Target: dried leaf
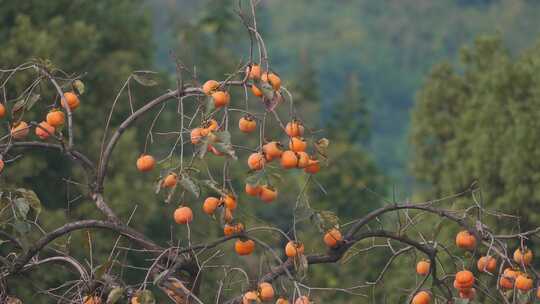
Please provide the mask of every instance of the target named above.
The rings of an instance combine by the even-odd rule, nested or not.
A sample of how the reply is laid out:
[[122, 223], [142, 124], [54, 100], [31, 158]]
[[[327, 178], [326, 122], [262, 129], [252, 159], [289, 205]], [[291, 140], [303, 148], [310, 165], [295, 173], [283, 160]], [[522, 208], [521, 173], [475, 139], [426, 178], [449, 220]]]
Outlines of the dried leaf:
[[32, 94], [28, 99], [28, 101], [25, 106], [26, 110], [30, 110], [36, 103], [40, 98], [42, 96], [39, 94], [32, 93]]
[[15, 208], [17, 216], [24, 220], [26, 217], [30, 208], [30, 206], [28, 202], [25, 198], [21, 197], [20, 198], [16, 198], [14, 201]]
[[156, 302], [155, 298], [153, 294], [150, 290], [144, 290], [140, 292], [138, 296], [138, 300], [140, 304], [155, 304]]
[[262, 101], [267, 111], [273, 111], [283, 100], [283, 98], [280, 92], [276, 91], [275, 90], [271, 98], [269, 98], [265, 95], [263, 95]]
[[214, 136], [215, 135], [212, 139], [212, 146], [214, 146], [218, 151], [226, 154], [230, 156], [234, 159], [236, 160], [237, 158], [235, 154], [235, 151], [232, 146], [231, 141], [231, 134], [227, 131], [223, 131], [221, 132], [213, 132]]
[[83, 95], [85, 91], [85, 86], [83, 82], [80, 80], [78, 79], [74, 81], [72, 85], [79, 94], [79, 95]]
[[185, 189], [191, 193], [197, 198], [199, 198], [200, 194], [200, 188], [196, 183], [190, 176], [186, 174], [182, 174], [180, 181], [180, 185]]
[[42, 206], [41, 202], [36, 193], [32, 190], [25, 189], [21, 188], [15, 190], [22, 195], [27, 202], [30, 207], [38, 214], [42, 211]]
[[107, 273], [110, 268], [111, 268], [113, 264], [113, 260], [109, 259], [104, 263], [96, 267], [94, 274], [96, 280], [101, 280], [101, 279], [105, 273]]
[[124, 292], [124, 288], [118, 287], [114, 288], [113, 288], [109, 294], [106, 301], [107, 304], [114, 304], [121, 298], [122, 298]]
[[153, 74], [157, 74], [155, 72], [147, 71], [140, 71], [136, 72], [132, 75], [135, 80], [140, 84], [144, 86], [153, 86], [157, 85], [157, 81], [151, 78]]

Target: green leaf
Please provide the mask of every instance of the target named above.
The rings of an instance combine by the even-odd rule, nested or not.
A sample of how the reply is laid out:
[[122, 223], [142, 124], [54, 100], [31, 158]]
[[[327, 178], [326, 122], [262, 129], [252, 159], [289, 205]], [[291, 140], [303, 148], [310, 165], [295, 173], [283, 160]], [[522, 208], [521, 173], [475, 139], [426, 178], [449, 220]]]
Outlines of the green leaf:
[[156, 302], [156, 301], [153, 294], [150, 290], [144, 290], [138, 295], [138, 299], [140, 303], [141, 304], [155, 304]]
[[335, 213], [330, 211], [320, 211], [319, 214], [325, 228], [330, 229], [328, 228], [332, 228], [338, 226], [339, 222], [339, 219]]
[[190, 176], [186, 174], [182, 174], [180, 181], [180, 185], [185, 189], [191, 193], [197, 198], [199, 198], [200, 194], [200, 188]]
[[41, 202], [36, 193], [32, 190], [20, 188], [16, 190], [16, 191], [22, 195], [32, 209], [39, 215], [39, 214], [42, 210], [42, 206]]
[[85, 86], [83, 82], [81, 80], [77, 79], [72, 84], [75, 89], [79, 94], [79, 95], [83, 95], [85, 91]]
[[118, 287], [114, 288], [113, 288], [109, 294], [106, 301], [106, 304], [114, 304], [121, 298], [122, 298], [124, 292], [124, 288]]
[[136, 72], [133, 74], [133, 78], [140, 84], [144, 86], [153, 86], [157, 85], [157, 81], [156, 81], [151, 78], [153, 74], [157, 74], [155, 72], [147, 71], [138, 71], [140, 72]]

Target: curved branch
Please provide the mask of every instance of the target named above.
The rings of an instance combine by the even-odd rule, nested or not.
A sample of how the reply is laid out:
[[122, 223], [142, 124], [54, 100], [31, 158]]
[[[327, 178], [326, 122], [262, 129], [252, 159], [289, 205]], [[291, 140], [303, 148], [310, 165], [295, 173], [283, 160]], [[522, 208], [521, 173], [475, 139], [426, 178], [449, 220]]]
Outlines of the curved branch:
[[14, 148], [39, 148], [53, 150], [57, 150], [64, 154], [73, 157], [71, 158], [81, 164], [86, 171], [92, 173], [95, 171], [95, 167], [93, 163], [89, 159], [89, 158], [82, 153], [78, 151], [74, 150], [67, 151], [63, 146], [59, 144], [48, 143], [44, 142], [33, 141], [29, 142], [14, 142], [7, 144], [0, 145], [0, 148], [6, 148], [5, 154], [11, 149]]
[[[164, 94], [152, 100], [133, 113], [123, 121], [113, 134], [106, 147], [102, 155], [99, 165], [96, 183], [98, 188], [98, 192], [102, 192], [103, 184], [106, 174], [109, 160], [116, 144], [119, 140], [124, 131], [128, 128], [142, 116], [146, 113], [162, 103], [174, 98], [178, 98], [190, 96], [194, 96], [203, 94], [202, 88], [197, 87], [189, 87], [184, 89], [179, 93], [178, 89]], [[221, 84], [241, 86], [244, 83], [241, 81], [226, 81]]]
[[36, 242], [33, 246], [29, 248], [27, 252], [16, 259], [11, 268], [8, 275], [12, 275], [20, 271], [37, 253], [54, 240], [73, 231], [88, 228], [96, 228], [112, 230], [133, 240], [138, 243], [146, 249], [157, 250], [161, 251], [165, 249], [146, 239], [146, 237], [137, 231], [121, 224], [108, 221], [94, 220], [83, 220], [66, 224], [65, 225], [50, 232]]

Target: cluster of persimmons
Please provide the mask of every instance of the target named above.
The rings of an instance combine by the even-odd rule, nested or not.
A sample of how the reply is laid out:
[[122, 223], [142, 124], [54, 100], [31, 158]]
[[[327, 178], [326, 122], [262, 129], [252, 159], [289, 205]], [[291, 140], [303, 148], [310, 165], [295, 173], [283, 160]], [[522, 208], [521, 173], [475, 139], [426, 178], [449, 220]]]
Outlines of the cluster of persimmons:
[[[507, 267], [499, 277], [498, 284], [502, 290], [511, 290], [516, 289], [520, 292], [529, 292], [533, 287], [533, 279], [525, 272], [526, 268], [530, 265], [533, 259], [533, 254], [531, 250], [527, 248], [517, 248], [514, 252], [513, 259], [516, 265]], [[476, 289], [473, 287], [475, 283], [475, 276], [471, 270], [463, 269], [455, 274], [453, 285], [457, 291], [460, 298], [464, 299], [473, 300], [476, 295]], [[478, 273], [488, 273], [493, 275], [497, 275], [497, 259], [493, 256], [487, 255], [480, 257], [477, 261], [476, 266]], [[468, 231], [464, 230], [457, 233], [455, 242], [457, 247], [466, 250], [473, 251], [477, 246], [476, 237]], [[416, 293], [412, 300], [412, 304], [430, 304], [432, 296], [428, 291], [423, 290]], [[431, 264], [429, 260], [420, 260], [416, 266], [416, 271], [418, 275], [425, 276], [429, 275], [431, 271]], [[536, 291], [536, 297], [540, 300], [540, 287]]]
[[[54, 108], [47, 113], [45, 119], [35, 126], [35, 134], [39, 139], [44, 140], [54, 135], [57, 130], [65, 124], [65, 116], [64, 109], [68, 106], [71, 112], [80, 106], [80, 100], [76, 93], [72, 92], [66, 92], [63, 99], [61, 101], [62, 108]], [[31, 127], [27, 121], [19, 120], [12, 125], [10, 131], [11, 138], [14, 140], [23, 140], [28, 137]], [[0, 119], [5, 118], [7, 110], [5, 106], [0, 102]], [[4, 169], [5, 163], [0, 157], [0, 173]]]
[[[289, 141], [285, 146], [277, 140], [265, 142], [257, 151], [250, 154], [247, 159], [247, 166], [251, 172], [263, 171], [266, 165], [274, 161], [278, 162], [283, 169], [301, 169], [307, 174], [317, 174], [321, 168], [320, 164], [316, 157], [307, 153], [308, 143], [303, 137], [305, 128], [301, 121], [292, 118], [283, 129]], [[237, 199], [233, 193], [225, 191], [220, 197], [211, 196], [204, 199], [201, 210], [206, 214], [211, 215], [215, 214], [218, 209], [222, 207], [224, 223], [223, 231], [225, 236], [244, 233], [245, 225], [234, 221], [234, 213], [238, 206]], [[251, 80], [251, 91], [256, 97], [264, 98], [263, 87], [270, 88], [276, 92], [281, 91], [281, 78], [273, 72], [263, 72], [261, 66], [252, 63], [246, 70], [247, 77]], [[209, 118], [199, 127], [193, 128], [190, 133], [191, 143], [196, 146], [205, 143], [207, 151], [217, 156], [226, 155], [212, 145], [212, 139], [218, 131], [222, 129], [214, 118]], [[202, 92], [213, 99], [213, 106], [217, 109], [228, 106], [230, 102], [230, 94], [224, 88], [224, 84], [214, 80], [208, 80], [202, 86]], [[266, 203], [272, 203], [278, 197], [278, 189], [268, 184], [255, 184], [245, 183], [245, 194], [255, 197]], [[273, 286], [268, 282], [263, 282], [258, 285], [258, 290], [247, 291], [243, 296], [243, 302], [247, 304], [273, 300], [275, 296]], [[235, 241], [234, 250], [238, 255], [245, 256], [253, 253], [256, 245], [254, 241], [243, 235]], [[193, 221], [193, 211], [189, 206], [181, 205], [174, 211], [173, 218], [177, 224], [188, 224]], [[254, 133], [257, 129], [257, 119], [249, 113], [240, 118], [238, 125], [239, 130], [244, 133]], [[286, 244], [284, 250], [287, 257], [294, 259], [304, 254], [304, 245], [300, 242], [292, 240]], [[327, 231], [323, 238], [324, 243], [331, 248], [337, 247], [342, 240], [342, 234], [336, 227]], [[154, 169], [156, 162], [153, 156], [144, 153], [138, 159], [136, 165], [139, 171], [146, 172]], [[176, 173], [170, 172], [161, 181], [161, 187], [166, 188], [175, 187], [181, 177]], [[295, 299], [295, 304], [309, 304], [309, 299], [305, 296]], [[285, 297], [278, 297], [276, 304], [283, 304], [290, 303]]]

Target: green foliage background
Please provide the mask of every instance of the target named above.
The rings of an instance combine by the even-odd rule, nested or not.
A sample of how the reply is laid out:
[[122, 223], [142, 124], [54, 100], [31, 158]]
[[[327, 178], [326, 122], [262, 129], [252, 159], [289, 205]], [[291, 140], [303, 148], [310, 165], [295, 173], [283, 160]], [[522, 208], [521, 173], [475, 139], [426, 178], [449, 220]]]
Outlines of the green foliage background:
[[[331, 140], [330, 166], [316, 178], [323, 188], [310, 189], [309, 201], [313, 208], [337, 212], [343, 224], [362, 215], [391, 199], [439, 197], [462, 190], [478, 179], [484, 193], [483, 201], [491, 208], [504, 211], [517, 211], [523, 216], [522, 229], [537, 224], [538, 176], [538, 104], [539, 47], [532, 46], [540, 30], [540, 4], [533, 1], [425, 1], [421, 0], [379, 1], [265, 0], [258, 11], [259, 25], [269, 49], [272, 65], [293, 93], [302, 118]], [[237, 1], [139, 0], [93, 1], [7, 1], [0, 1], [0, 68], [12, 67], [31, 58], [46, 58], [68, 73], [82, 73], [88, 91], [75, 115], [77, 146], [97, 162], [106, 116], [119, 89], [134, 70], [160, 70], [157, 87], [133, 86], [135, 107], [175, 85], [171, 49], [187, 67], [197, 66], [197, 83], [210, 78], [222, 79], [237, 66], [240, 59], [246, 60], [249, 40], [233, 10]], [[184, 241], [185, 229], [171, 224], [170, 215], [177, 204], [163, 204], [164, 195], [152, 193], [157, 176], [136, 174], [134, 161], [143, 148], [149, 121], [144, 121], [124, 135], [113, 157], [105, 195], [124, 219], [134, 210], [133, 226], [164, 245]], [[13, 163], [0, 177], [0, 188], [23, 187], [34, 189], [46, 208], [40, 217], [40, 225], [49, 230], [66, 221], [100, 216], [89, 201], [77, 198], [88, 190], [66, 181], [81, 179], [81, 173], [63, 158], [47, 153], [32, 153]], [[281, 195], [277, 205], [262, 206], [241, 195], [241, 220], [251, 226], [273, 223], [288, 232], [296, 196], [306, 177], [292, 172], [275, 181]], [[376, 278], [389, 252], [378, 250], [364, 257], [360, 252], [343, 266], [313, 266], [308, 270], [310, 286], [344, 287]], [[368, 289], [366, 298], [331, 292], [315, 293], [316, 301], [338, 303], [394, 303], [405, 300], [406, 290], [412, 286], [410, 265], [419, 257], [407, 255], [397, 260], [395, 269], [386, 275], [383, 285], [397, 292], [388, 295], [383, 289]], [[105, 262], [115, 236], [100, 232], [91, 232], [93, 256], [89, 258], [88, 233], [82, 232], [55, 244], [96, 266]], [[19, 277], [11, 291], [26, 301], [46, 303], [45, 296], [34, 291], [61, 284], [74, 276], [64, 270], [46, 270]], [[196, 209], [193, 238], [199, 242], [221, 236], [221, 227]], [[308, 253], [323, 251], [318, 230], [308, 221], [303, 222], [301, 231]], [[53, 102], [54, 90], [44, 86], [32, 120], [39, 120]], [[241, 259], [228, 255], [217, 262], [244, 265], [255, 279], [258, 274], [258, 258]], [[164, 130], [177, 125], [176, 105], [171, 104], [157, 127]], [[125, 95], [121, 97], [111, 123], [116, 126], [130, 109]], [[165, 138], [148, 148], [158, 157], [166, 156], [170, 139]], [[245, 164], [236, 162], [231, 169], [239, 178], [233, 186], [241, 193]], [[18, 78], [8, 94], [12, 97], [26, 86], [29, 76]], [[458, 50], [481, 34], [497, 34], [497, 38], [482, 38], [458, 56]], [[129, 282], [139, 282], [143, 272], [129, 269], [123, 276]], [[205, 278], [204, 289], [212, 291], [219, 276], [212, 274]], [[127, 255], [128, 263], [147, 263], [142, 255]], [[211, 159], [207, 162], [212, 171], [220, 172], [220, 160]], [[409, 137], [409, 115], [417, 94]], [[203, 200], [188, 196], [189, 203], [198, 206]], [[270, 239], [276, 248], [283, 246], [278, 238]], [[449, 236], [456, 232], [450, 227], [442, 233]], [[29, 242], [40, 235], [34, 232], [27, 236]], [[234, 296], [239, 289], [231, 288], [226, 295]], [[415, 180], [421, 183], [416, 192], [412, 191]], [[432, 227], [427, 224], [419, 229], [429, 231]], [[448, 61], [433, 68], [434, 63]]]

